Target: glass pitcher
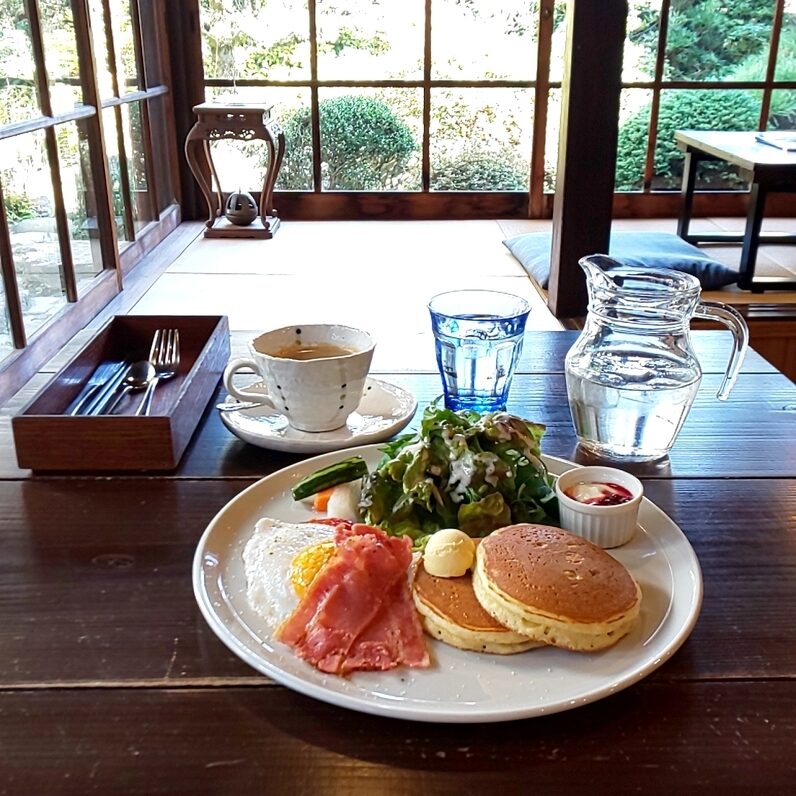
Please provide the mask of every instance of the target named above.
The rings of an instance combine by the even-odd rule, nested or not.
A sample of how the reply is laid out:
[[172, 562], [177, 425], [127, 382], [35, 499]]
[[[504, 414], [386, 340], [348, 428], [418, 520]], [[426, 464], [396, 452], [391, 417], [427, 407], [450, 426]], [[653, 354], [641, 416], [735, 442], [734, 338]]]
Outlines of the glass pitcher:
[[591, 255], [578, 261], [586, 273], [589, 298], [588, 314], [583, 331], [565, 358], [567, 392], [573, 421], [580, 445], [600, 457], [622, 461], [651, 461], [667, 455], [689, 411], [700, 384], [702, 372], [691, 345], [689, 322], [693, 316], [725, 324], [733, 334], [732, 352], [717, 398], [726, 399], [735, 381], [748, 345], [748, 326], [737, 310], [718, 302], [700, 302], [700, 283], [696, 277], [679, 271], [626, 266], [604, 255]]

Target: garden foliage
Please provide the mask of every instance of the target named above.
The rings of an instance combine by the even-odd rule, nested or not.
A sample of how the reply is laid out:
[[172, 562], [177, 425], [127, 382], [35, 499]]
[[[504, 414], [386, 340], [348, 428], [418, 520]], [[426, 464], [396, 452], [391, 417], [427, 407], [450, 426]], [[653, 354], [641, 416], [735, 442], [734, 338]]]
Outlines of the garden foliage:
[[[393, 188], [417, 145], [409, 127], [397, 117], [384, 102], [364, 96], [343, 96], [319, 102], [319, 115], [323, 187], [328, 190], [372, 190]], [[310, 108], [301, 108], [285, 121], [286, 152], [280, 175], [279, 186], [288, 189], [306, 189], [312, 186], [311, 160], [312, 142]]]
[[[656, 187], [679, 189], [682, 181], [683, 153], [675, 145], [674, 134], [677, 129], [721, 130], [755, 129], [760, 114], [760, 99], [751, 92], [739, 90], [698, 90], [664, 92], [660, 104], [658, 122], [658, 136], [654, 159], [654, 173], [656, 177]], [[642, 108], [620, 128], [617, 148], [616, 191], [636, 190], [641, 188], [645, 162], [649, 120], [649, 108]], [[704, 164], [702, 176], [704, 182], [714, 182], [724, 186], [734, 178], [727, 169], [727, 165], [720, 162], [715, 164]]]
[[[736, 0], [729, 5], [723, 0], [672, 0], [669, 16], [664, 78], [669, 80], [757, 82], [765, 77], [774, 4], [771, 0]], [[696, 88], [662, 91], [659, 111], [658, 132], [654, 156], [654, 188], [680, 189], [684, 155], [675, 145], [674, 133], [677, 129], [726, 130], [757, 130], [760, 122], [761, 91], [740, 89], [708, 90]], [[647, 148], [650, 106], [638, 110], [619, 127], [615, 186], [618, 191], [641, 189]], [[638, 9], [639, 25], [628, 34], [631, 41], [647, 48], [640, 62], [650, 73], [654, 65], [657, 44], [660, 3], [650, 1], [647, 7]], [[786, 19], [780, 41], [776, 78], [785, 81], [796, 75], [796, 32]], [[768, 127], [792, 127], [796, 118], [796, 92], [783, 90], [773, 92]], [[705, 187], [732, 188], [740, 184], [737, 173], [725, 163], [702, 163], [699, 172], [700, 183]]]
[[433, 190], [444, 191], [508, 191], [527, 190], [529, 177], [527, 170], [523, 170], [520, 163], [507, 152], [501, 157], [491, 153], [469, 152], [452, 159], [442, 159], [434, 168], [431, 177], [431, 186]]

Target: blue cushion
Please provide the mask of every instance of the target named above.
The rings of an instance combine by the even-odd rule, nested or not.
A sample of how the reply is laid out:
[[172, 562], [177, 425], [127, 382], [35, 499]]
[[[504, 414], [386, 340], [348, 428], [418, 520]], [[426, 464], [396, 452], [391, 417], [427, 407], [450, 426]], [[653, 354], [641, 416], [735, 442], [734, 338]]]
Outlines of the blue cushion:
[[[626, 265], [667, 268], [685, 272], [696, 276], [705, 290], [717, 289], [737, 282], [738, 272], [724, 264], [711, 259], [701, 250], [671, 233], [635, 232], [612, 232], [608, 255]], [[543, 288], [548, 287], [552, 233], [526, 233], [502, 241], [532, 278]]]

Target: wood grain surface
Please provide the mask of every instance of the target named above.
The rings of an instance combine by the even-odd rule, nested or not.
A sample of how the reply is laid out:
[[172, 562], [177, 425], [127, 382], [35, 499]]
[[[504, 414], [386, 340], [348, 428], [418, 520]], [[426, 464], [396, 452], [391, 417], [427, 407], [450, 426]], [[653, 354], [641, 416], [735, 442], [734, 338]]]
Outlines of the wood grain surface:
[[[547, 793], [669, 793], [703, 791], [714, 793], [792, 793], [794, 713], [785, 714], [782, 702], [796, 702], [796, 684], [771, 682], [645, 683], [572, 713], [500, 725], [428, 725], [355, 715], [276, 687], [209, 687], [197, 689], [74, 689], [52, 693], [37, 691], [0, 694], [6, 792], [27, 793], [224, 794], [236, 793], [357, 795], [392, 794], [480, 794], [495, 789], [508, 794]], [[40, 750], [33, 763], [31, 749]]]
[[[467, 794], [499, 789], [507, 793], [635, 792], [788, 793], [796, 780], [796, 488], [796, 387], [781, 375], [751, 358], [728, 402], [715, 401], [727, 341], [717, 333], [696, 334], [704, 358], [711, 362], [694, 406], [669, 460], [640, 474], [648, 497], [680, 525], [698, 556], [705, 584], [702, 611], [691, 635], [675, 655], [640, 683], [592, 704], [551, 716], [495, 725], [432, 725], [373, 717], [309, 699], [276, 684], [241, 661], [218, 640], [199, 612], [191, 586], [192, 559], [200, 536], [216, 513], [251, 483], [301, 458], [246, 445], [227, 432], [212, 404], [225, 393], [218, 387], [176, 473], [158, 475], [100, 473], [32, 475], [14, 467], [8, 427], [0, 424], [0, 716], [0, 794], [140, 794]], [[574, 335], [562, 332], [532, 347], [527, 371], [516, 376], [509, 410], [547, 424], [542, 450], [549, 455], [578, 458], [562, 370], [563, 356]], [[440, 392], [437, 374], [396, 371], [378, 376], [412, 390], [422, 407]]]

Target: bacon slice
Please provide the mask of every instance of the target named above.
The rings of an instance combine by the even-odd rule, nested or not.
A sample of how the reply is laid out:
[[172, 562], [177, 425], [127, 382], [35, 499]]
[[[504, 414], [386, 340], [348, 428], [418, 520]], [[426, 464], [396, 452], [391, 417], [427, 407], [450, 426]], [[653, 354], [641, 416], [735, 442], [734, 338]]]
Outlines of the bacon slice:
[[403, 664], [411, 667], [424, 668], [430, 666], [430, 659], [427, 651], [421, 626], [411, 598], [407, 580], [403, 578], [397, 581], [386, 595], [379, 612], [356, 640], [342, 664], [341, 673], [345, 674], [359, 670], [388, 670]]
[[340, 518], [326, 517], [317, 517], [306, 521], [307, 523], [327, 525], [338, 526], [342, 525], [351, 528], [353, 524], [352, 521]]
[[419, 624], [409, 595], [406, 575], [411, 559], [411, 545], [408, 538], [390, 537], [379, 529], [360, 524], [351, 527], [341, 524], [336, 529], [336, 552], [317, 576], [294, 612], [277, 629], [275, 638], [293, 647], [298, 655], [324, 672], [345, 673], [360, 669], [387, 669], [404, 663], [417, 666], [428, 665], [428, 658]]

